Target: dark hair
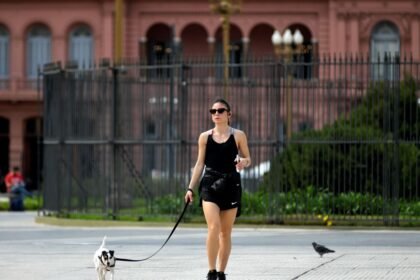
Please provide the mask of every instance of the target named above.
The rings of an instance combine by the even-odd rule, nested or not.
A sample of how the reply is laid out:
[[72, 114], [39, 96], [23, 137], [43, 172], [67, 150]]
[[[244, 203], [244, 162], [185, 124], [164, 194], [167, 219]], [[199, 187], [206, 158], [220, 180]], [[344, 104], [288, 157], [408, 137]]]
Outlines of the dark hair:
[[217, 103], [221, 103], [225, 105], [228, 112], [232, 111], [231, 110], [230, 106], [227, 101], [221, 98], [216, 99], [213, 103], [213, 104]]

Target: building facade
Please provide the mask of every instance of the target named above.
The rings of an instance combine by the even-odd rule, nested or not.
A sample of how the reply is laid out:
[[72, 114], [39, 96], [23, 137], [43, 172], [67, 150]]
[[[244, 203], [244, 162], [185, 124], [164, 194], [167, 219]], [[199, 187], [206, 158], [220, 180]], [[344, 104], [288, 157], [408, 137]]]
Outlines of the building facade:
[[[42, 133], [42, 97], [39, 79], [40, 75], [39, 68], [42, 64], [55, 61], [76, 61], [79, 68], [86, 68], [103, 58], [113, 58], [114, 48], [114, 18], [115, 4], [113, 0], [64, 0], [60, 1], [44, 0], [1, 0], [0, 5], [0, 178], [13, 166], [21, 166], [26, 177], [35, 181], [39, 164], [41, 160], [37, 143]], [[231, 61], [242, 61], [246, 58], [267, 56], [275, 54], [271, 36], [276, 29], [282, 33], [287, 29], [301, 31], [304, 46], [311, 50], [310, 56], [328, 54], [361, 54], [373, 61], [386, 53], [407, 55], [416, 60], [420, 60], [420, 0], [304, 0], [300, 1], [284, 0], [243, 0], [240, 4], [240, 11], [231, 16], [229, 53]], [[153, 64], [176, 48], [184, 58], [201, 57], [213, 57], [222, 55], [222, 39], [223, 35], [220, 16], [211, 10], [209, 1], [205, 0], [125, 0], [123, 16], [123, 56], [138, 59], [148, 64]]]

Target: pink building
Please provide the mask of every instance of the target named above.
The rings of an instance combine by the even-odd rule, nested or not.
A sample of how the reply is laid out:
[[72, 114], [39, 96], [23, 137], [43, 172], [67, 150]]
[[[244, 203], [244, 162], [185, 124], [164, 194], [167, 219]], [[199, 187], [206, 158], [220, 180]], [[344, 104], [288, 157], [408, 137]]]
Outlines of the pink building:
[[[114, 0], [63, 0], [59, 1], [41, 0], [6, 0], [0, 2], [0, 178], [10, 168], [15, 165], [21, 166], [25, 175], [35, 180], [38, 161], [36, 140], [42, 132], [42, 96], [37, 90], [38, 66], [52, 61], [76, 60], [80, 67], [88, 67], [93, 61], [113, 57]], [[368, 55], [374, 59], [385, 52], [409, 53], [416, 60], [420, 60], [420, 0], [304, 0], [300, 1], [284, 0], [243, 0], [240, 12], [231, 16], [231, 57], [240, 60], [246, 56], [272, 55], [274, 50], [271, 38], [275, 30], [282, 32], [288, 28], [293, 31], [299, 29], [303, 36], [303, 45], [312, 48], [317, 54], [333, 54], [356, 53]], [[222, 53], [222, 34], [220, 17], [210, 11], [209, 0], [124, 0], [123, 56], [145, 60], [150, 63], [170, 50], [173, 42], [179, 43], [184, 56], [208, 56]]]

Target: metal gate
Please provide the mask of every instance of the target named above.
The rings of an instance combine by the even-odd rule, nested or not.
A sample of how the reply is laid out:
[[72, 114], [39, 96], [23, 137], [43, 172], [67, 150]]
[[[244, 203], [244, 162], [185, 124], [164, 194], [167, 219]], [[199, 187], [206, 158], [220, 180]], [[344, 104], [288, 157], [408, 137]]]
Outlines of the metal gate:
[[116, 217], [167, 213], [172, 214], [178, 211], [196, 159], [198, 134], [212, 126], [208, 109], [217, 97], [225, 97], [232, 106], [232, 126], [244, 130], [248, 137], [253, 166], [242, 173], [244, 217], [275, 223], [298, 221], [315, 222], [328, 216], [328, 221], [366, 221], [394, 225], [404, 222], [415, 223], [420, 215], [419, 192], [419, 110], [418, 106], [419, 62], [387, 57], [374, 63], [367, 58], [356, 57], [334, 58], [315, 58], [309, 63], [296, 59], [291, 62], [276, 59], [243, 62], [229, 65], [229, 80], [223, 80], [216, 72], [224, 66], [212, 61], [168, 61], [154, 65], [143, 65], [130, 61], [112, 65], [106, 61], [89, 70], [79, 70], [72, 65], [49, 64], [44, 67], [44, 81], [45, 122], [44, 131], [44, 211], [69, 213], [99, 213]]

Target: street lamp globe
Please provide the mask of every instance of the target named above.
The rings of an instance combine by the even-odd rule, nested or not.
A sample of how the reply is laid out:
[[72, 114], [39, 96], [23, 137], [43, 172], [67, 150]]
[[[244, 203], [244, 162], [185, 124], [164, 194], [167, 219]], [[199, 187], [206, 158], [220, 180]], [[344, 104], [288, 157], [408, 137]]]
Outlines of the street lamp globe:
[[279, 31], [277, 30], [275, 30], [272, 35], [271, 40], [273, 44], [274, 45], [276, 46], [281, 44], [282, 42], [282, 37]]
[[298, 45], [302, 44], [304, 39], [302, 34], [299, 29], [296, 29], [293, 35], [293, 42]]
[[293, 40], [293, 37], [290, 29], [287, 29], [284, 34], [283, 37], [283, 42], [287, 45], [288, 45], [292, 44]]

